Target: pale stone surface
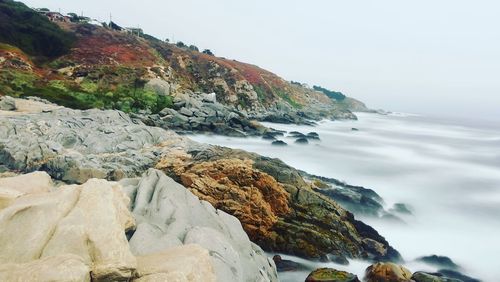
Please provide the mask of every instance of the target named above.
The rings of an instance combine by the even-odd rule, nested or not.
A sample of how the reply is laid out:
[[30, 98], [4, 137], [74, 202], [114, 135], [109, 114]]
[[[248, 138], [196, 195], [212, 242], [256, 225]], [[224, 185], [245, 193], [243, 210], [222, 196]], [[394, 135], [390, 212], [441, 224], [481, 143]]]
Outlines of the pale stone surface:
[[[71, 253], [83, 257], [88, 265], [92, 264], [92, 277], [99, 279], [125, 279], [131, 275], [136, 265], [136, 261], [130, 250], [123, 230], [134, 226], [134, 221], [127, 209], [128, 201], [119, 188], [104, 180], [91, 179], [81, 186], [80, 197], [74, 208], [59, 222], [55, 231], [50, 240], [45, 247], [41, 257], [51, 256], [63, 253]], [[60, 189], [76, 189], [76, 187], [64, 187]]]
[[207, 250], [195, 244], [174, 247], [160, 253], [137, 257], [138, 264], [136, 274], [140, 279], [135, 281], [187, 281], [193, 282], [200, 281], [213, 282], [217, 281], [216, 277], [213, 270], [211, 259]]
[[26, 194], [39, 193], [43, 193], [48, 192], [52, 185], [52, 181], [50, 177], [47, 173], [41, 172], [35, 172], [27, 174], [14, 177], [10, 177], [0, 178], [0, 209], [4, 208], [11, 204], [15, 199], [21, 196]]
[[[130, 201], [120, 184], [104, 180], [92, 179], [81, 185], [67, 185], [55, 187], [46, 173], [37, 172], [29, 174], [0, 179], [0, 188], [19, 193], [18, 197], [13, 199], [12, 203], [0, 211], [0, 281], [52, 281], [63, 282], [92, 281], [161, 281], [217, 281], [212, 260], [207, 249], [197, 245], [183, 245], [179, 239], [165, 238], [169, 244], [145, 245], [150, 254], [137, 258], [132, 254], [125, 234], [126, 230], [135, 228], [135, 221], [128, 209]], [[146, 235], [153, 234], [150, 229], [144, 228]], [[129, 185], [138, 183], [132, 179], [128, 181]], [[152, 243], [160, 241], [153, 238]]]
[[[124, 231], [134, 226], [134, 220], [127, 208], [129, 200], [116, 183], [103, 180], [92, 179], [80, 186], [74, 185], [54, 188], [52, 192], [30, 194], [17, 198], [12, 204], [0, 211], [0, 264], [9, 263], [25, 264], [40, 259], [49, 259], [56, 256], [72, 254], [80, 258], [85, 265], [89, 265], [94, 279], [123, 280], [129, 279], [136, 267], [136, 260], [130, 251], [127, 239]], [[15, 179], [22, 180], [28, 176], [19, 176], [8, 180], [13, 184]]]
[[33, 281], [42, 282], [83, 282], [90, 281], [90, 269], [81, 258], [75, 255], [66, 254], [35, 260], [31, 262], [23, 264], [13, 264], [9, 263], [5, 264], [0, 264], [0, 281], [19, 282]]
[[131, 198], [131, 208], [138, 223], [137, 229], [130, 241], [131, 248], [136, 255], [146, 255], [158, 251], [153, 247], [157, 244], [166, 247], [170, 245], [185, 244], [198, 244], [209, 251], [218, 281], [278, 281], [275, 265], [258, 246], [251, 242], [237, 219], [219, 210], [214, 209], [208, 202], [201, 201], [188, 190], [165, 175], [161, 171], [150, 169], [145, 173], [141, 179], [127, 179], [120, 182]]

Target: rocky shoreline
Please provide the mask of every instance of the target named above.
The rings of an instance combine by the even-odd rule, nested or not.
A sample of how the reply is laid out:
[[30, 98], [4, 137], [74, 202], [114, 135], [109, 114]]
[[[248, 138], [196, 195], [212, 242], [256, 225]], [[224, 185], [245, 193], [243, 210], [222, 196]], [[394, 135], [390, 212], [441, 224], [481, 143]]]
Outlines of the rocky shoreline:
[[[284, 252], [314, 259], [327, 260], [331, 258], [344, 261], [349, 258], [400, 260], [400, 256], [376, 231], [356, 220], [351, 214], [329, 199], [317, 193], [304, 181], [299, 172], [276, 159], [271, 159], [242, 151], [196, 143], [171, 131], [149, 126], [118, 111], [89, 110], [85, 111], [57, 108], [47, 104], [47, 108], [32, 112], [2, 112], [0, 119], [0, 148], [1, 172], [20, 174], [43, 170], [55, 180], [83, 185], [95, 178], [116, 181], [126, 190], [132, 203], [139, 200], [142, 188], [151, 195], [165, 190], [154, 183], [170, 181], [160, 171], [147, 171], [152, 167], [162, 170], [184, 186], [170, 182], [178, 190], [188, 191], [215, 207], [218, 213], [224, 211], [236, 216], [233, 225], [239, 220], [250, 239], [268, 251]], [[148, 247], [139, 245], [146, 239], [159, 238], [158, 246], [172, 246], [160, 238], [173, 237], [165, 233], [152, 232], [150, 220], [167, 215], [151, 215], [146, 203], [129, 205], [138, 226], [123, 228], [136, 230], [129, 239], [130, 249], [135, 250]], [[183, 205], [177, 204], [175, 209], [170, 201], [163, 209], [171, 210], [182, 209]], [[272, 277], [276, 271], [272, 262], [268, 272]], [[184, 240], [187, 230], [183, 230], [177, 237]], [[197, 228], [205, 228], [199, 222], [192, 225]], [[20, 263], [31, 263], [31, 260], [19, 260]], [[143, 180], [126, 180], [142, 176]], [[33, 101], [39, 107], [43, 102]], [[17, 198], [7, 203], [16, 203]], [[262, 254], [264, 263], [268, 259]], [[259, 248], [255, 245], [246, 249]], [[247, 238], [247, 246], [252, 246]], [[255, 276], [260, 271], [253, 270]], [[233, 237], [221, 234], [216, 236]], [[152, 177], [157, 180], [147, 180]]]
[[[309, 109], [303, 109], [299, 110], [284, 106], [257, 110], [246, 110], [217, 102], [216, 94], [196, 93], [188, 91], [175, 97], [172, 108], [166, 108], [156, 114], [144, 111], [130, 115], [148, 125], [173, 130], [179, 134], [200, 133], [208, 133], [235, 137], [258, 136], [268, 136], [278, 133], [274, 130], [263, 126], [258, 122], [266, 122], [290, 124], [314, 125], [316, 121], [323, 119], [357, 119], [351, 111], [327, 107], [323, 110], [319, 110], [316, 106]], [[157, 95], [166, 95], [170, 86], [165, 81], [153, 80], [146, 84], [145, 88], [155, 91]]]
[[[383, 207], [383, 200], [372, 190], [343, 183], [337, 180], [311, 175], [288, 166], [282, 161], [239, 150], [197, 143], [170, 130], [145, 124], [136, 117], [112, 110], [73, 110], [46, 103], [42, 100], [15, 100], [7, 101], [14, 106], [0, 112], [0, 244], [4, 261], [9, 267], [0, 268], [0, 278], [10, 279], [31, 268], [35, 277], [54, 277], [68, 271], [52, 267], [64, 259], [77, 279], [152, 281], [172, 276], [207, 277], [205, 281], [278, 281], [277, 269], [283, 270], [282, 260], [276, 265], [264, 252], [289, 254], [309, 259], [347, 264], [349, 259], [360, 259], [375, 262], [403, 262], [401, 255], [374, 229], [355, 218], [353, 214], [381, 216], [388, 213]], [[194, 263], [207, 266], [197, 269], [180, 265], [171, 259]], [[32, 226], [21, 236], [11, 234], [26, 224]], [[100, 222], [100, 212], [107, 212], [109, 223]], [[19, 247], [25, 241], [35, 242], [37, 246]], [[154, 265], [157, 259], [166, 260], [163, 265]], [[406, 206], [394, 207], [403, 212]], [[98, 252], [103, 258], [90, 255]], [[34, 234], [46, 234], [36, 238]]]

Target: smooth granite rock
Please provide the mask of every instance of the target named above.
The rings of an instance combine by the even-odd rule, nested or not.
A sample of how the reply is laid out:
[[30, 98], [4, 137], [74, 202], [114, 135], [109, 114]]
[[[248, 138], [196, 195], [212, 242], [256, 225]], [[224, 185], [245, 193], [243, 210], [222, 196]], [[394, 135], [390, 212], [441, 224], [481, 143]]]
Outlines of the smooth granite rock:
[[269, 259], [259, 247], [251, 242], [236, 218], [214, 208], [207, 202], [201, 201], [188, 190], [158, 170], [150, 169], [139, 179], [125, 179], [120, 182], [131, 199], [131, 209], [136, 218], [138, 225], [130, 240], [131, 248], [135, 255], [142, 256], [157, 252], [158, 246], [164, 247], [187, 244], [198, 244], [209, 251], [218, 281], [278, 281], [276, 269], [273, 261]]
[[[118, 186], [104, 180], [93, 179], [80, 186], [75, 185], [58, 187], [47, 193], [35, 193], [21, 196], [8, 206], [0, 211], [0, 263], [26, 264], [41, 259], [70, 254], [78, 256], [90, 268], [92, 279], [128, 280], [136, 267], [136, 260], [129, 249], [124, 230], [134, 227], [134, 221], [127, 209], [128, 199]], [[13, 177], [19, 181], [24, 181], [26, 177]]]
[[71, 254], [63, 254], [65, 255], [60, 255], [43, 258], [26, 263], [22, 263], [18, 264], [14, 263], [10, 263], [0, 264], [0, 281], [19, 282], [29, 281], [50, 282], [85, 282], [90, 281], [90, 268], [81, 257]]
[[135, 274], [138, 278], [133, 281], [178, 281], [195, 282], [200, 281], [213, 282], [218, 281], [213, 269], [208, 250], [193, 244], [170, 248], [162, 252], [143, 256], [137, 256], [137, 269]]
[[119, 184], [104, 180], [92, 179], [81, 185], [52, 186], [47, 190], [47, 173], [38, 172], [29, 174], [0, 179], [1, 187], [25, 193], [14, 199], [8, 206], [0, 210], [0, 281], [129, 281], [217, 281], [212, 260], [207, 249], [194, 244], [165, 248], [154, 251], [147, 255], [135, 257], [130, 249], [126, 234], [135, 228], [135, 221], [128, 209], [129, 199]]

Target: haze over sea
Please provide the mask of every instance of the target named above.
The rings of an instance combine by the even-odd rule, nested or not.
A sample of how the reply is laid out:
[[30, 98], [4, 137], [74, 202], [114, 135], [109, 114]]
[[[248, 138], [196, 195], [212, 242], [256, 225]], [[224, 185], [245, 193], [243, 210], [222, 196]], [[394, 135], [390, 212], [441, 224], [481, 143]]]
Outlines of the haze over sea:
[[[435, 254], [447, 256], [466, 268], [464, 272], [488, 282], [500, 278], [500, 265], [496, 257], [500, 252], [498, 241], [500, 234], [500, 128], [495, 124], [486, 124], [482, 122], [458, 122], [415, 115], [401, 114], [384, 115], [363, 113], [357, 113], [359, 121], [322, 121], [316, 127], [278, 124], [264, 124], [276, 129], [306, 133], [313, 131], [320, 135], [321, 141], [303, 145], [294, 144], [294, 139], [282, 137], [290, 145], [283, 147], [271, 146], [269, 141], [258, 138], [231, 138], [219, 136], [195, 135], [190, 138], [198, 141], [251, 151], [267, 156], [280, 158], [288, 164], [312, 174], [334, 178], [375, 190], [385, 201], [387, 210], [395, 203], [405, 203], [413, 208], [414, 216], [403, 217], [407, 224], [394, 224], [371, 218], [362, 218], [381, 233], [406, 259], [411, 270], [437, 270], [411, 261], [420, 256]], [[346, 268], [362, 277], [365, 264], [355, 262]], [[286, 274], [288, 279], [304, 280], [307, 273]]]

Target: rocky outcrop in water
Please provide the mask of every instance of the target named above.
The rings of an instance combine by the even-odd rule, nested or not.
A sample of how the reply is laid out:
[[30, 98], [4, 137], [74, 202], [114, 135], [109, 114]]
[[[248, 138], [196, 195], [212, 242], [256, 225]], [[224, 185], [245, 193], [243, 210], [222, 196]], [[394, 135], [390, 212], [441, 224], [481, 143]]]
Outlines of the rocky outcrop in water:
[[418, 271], [412, 274], [406, 267], [392, 263], [375, 263], [367, 268], [365, 274], [364, 281], [369, 282], [378, 282], [382, 281], [395, 282], [479, 282], [480, 280], [470, 277], [454, 270], [443, 269], [433, 273]]
[[409, 270], [402, 266], [392, 263], [377, 263], [368, 267], [366, 270], [364, 281], [371, 282], [378, 282], [382, 281], [387, 282], [412, 282], [411, 278], [412, 274]]
[[314, 190], [338, 202], [342, 207], [359, 216], [377, 217], [389, 221], [399, 223], [405, 223], [398, 215], [403, 215], [407, 216], [412, 214], [407, 205], [400, 203], [395, 204], [388, 212], [384, 207], [385, 204], [383, 199], [374, 190], [359, 186], [351, 185], [335, 179], [308, 174], [307, 172], [301, 171], [301, 175], [313, 186]]
[[[352, 215], [334, 202], [312, 190], [296, 170], [288, 166], [279, 160], [262, 157], [256, 154], [220, 147], [212, 146], [199, 150], [192, 150], [173, 161], [169, 155], [159, 162], [158, 167], [218, 208], [233, 214], [241, 220], [251, 239], [266, 250], [283, 252], [304, 257], [328, 260], [329, 256], [345, 259], [347, 257], [372, 259], [399, 260], [399, 254], [373, 229], [354, 219]], [[257, 233], [253, 222], [258, 222], [264, 226]], [[239, 199], [242, 204], [234, 203], [232, 199]], [[246, 204], [250, 199], [254, 199], [251, 204]], [[252, 212], [252, 206], [259, 212]]]
[[416, 260], [424, 263], [438, 267], [444, 269], [456, 270], [460, 269], [460, 266], [458, 265], [452, 260], [448, 257], [444, 256], [432, 255], [428, 255], [430, 256], [425, 256], [417, 258]]
[[361, 282], [356, 275], [347, 272], [334, 269], [330, 268], [319, 268], [310, 273], [304, 282]]

